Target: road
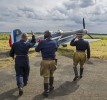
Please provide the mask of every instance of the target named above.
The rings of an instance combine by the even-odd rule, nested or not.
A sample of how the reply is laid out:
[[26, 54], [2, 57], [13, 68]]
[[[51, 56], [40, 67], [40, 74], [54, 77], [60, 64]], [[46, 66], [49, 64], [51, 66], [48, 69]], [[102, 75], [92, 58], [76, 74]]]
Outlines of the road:
[[[0, 100], [107, 100], [107, 61], [99, 59], [91, 58], [91, 62], [93, 63], [86, 63], [84, 67], [84, 74], [83, 78], [75, 82], [72, 81], [74, 77], [72, 61], [72, 57], [61, 56], [57, 55], [58, 61], [58, 67], [54, 75], [55, 76], [55, 80], [54, 84], [55, 88], [54, 91], [51, 92], [48, 98], [44, 98], [42, 94], [43, 90], [43, 79], [40, 75], [39, 72], [41, 57], [39, 56], [30, 59], [30, 68], [31, 66], [29, 81], [28, 85], [25, 87], [24, 88], [24, 92], [23, 96], [19, 97], [18, 94], [18, 90], [16, 85], [15, 76], [14, 66], [11, 66], [7, 68], [4, 68], [0, 69]], [[79, 65], [78, 68], [79, 70]]]

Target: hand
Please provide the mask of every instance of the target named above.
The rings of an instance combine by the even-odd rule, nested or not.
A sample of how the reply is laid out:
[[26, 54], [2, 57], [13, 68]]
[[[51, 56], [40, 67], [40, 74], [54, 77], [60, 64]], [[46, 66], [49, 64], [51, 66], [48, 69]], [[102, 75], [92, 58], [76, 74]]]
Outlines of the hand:
[[77, 36], [76, 34], [75, 39], [79, 37]]
[[14, 61], [15, 58], [16, 57], [12, 57]]
[[34, 34], [31, 30], [32, 37]]
[[90, 59], [88, 57], [86, 60], [87, 63], [90, 63]]
[[37, 41], [37, 42], [41, 42], [40, 37]]
[[38, 43], [44, 40], [39, 38], [37, 41]]
[[89, 62], [90, 61], [88, 57], [86, 61]]
[[91, 59], [87, 58], [86, 63], [89, 64], [93, 64], [93, 62], [89, 60]]

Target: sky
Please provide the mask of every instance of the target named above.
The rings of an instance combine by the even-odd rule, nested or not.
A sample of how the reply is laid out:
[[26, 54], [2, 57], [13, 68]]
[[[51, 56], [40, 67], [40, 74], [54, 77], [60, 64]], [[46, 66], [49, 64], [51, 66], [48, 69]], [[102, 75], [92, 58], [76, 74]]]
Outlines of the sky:
[[107, 0], [0, 0], [0, 31], [3, 32], [10, 32], [15, 29], [19, 29], [23, 32], [30, 32], [31, 30], [35, 32], [39, 32], [47, 30], [56, 31], [58, 30], [67, 31], [82, 29], [83, 28], [82, 21], [83, 17], [85, 18], [86, 28], [89, 32], [98, 33], [107, 33]]

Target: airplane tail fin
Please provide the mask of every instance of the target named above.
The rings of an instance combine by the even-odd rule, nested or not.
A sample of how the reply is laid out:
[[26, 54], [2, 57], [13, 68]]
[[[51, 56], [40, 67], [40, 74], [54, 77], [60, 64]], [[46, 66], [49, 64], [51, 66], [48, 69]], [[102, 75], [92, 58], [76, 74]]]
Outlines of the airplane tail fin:
[[21, 35], [24, 34], [18, 29], [17, 29], [13, 30], [14, 31], [10, 34], [9, 43], [10, 47], [12, 47], [12, 44], [20, 40], [21, 39]]
[[13, 42], [14, 44], [14, 40], [13, 31], [10, 35], [9, 42], [10, 47], [12, 47]]
[[12, 47], [12, 39], [10, 34], [9, 41], [9, 46]]

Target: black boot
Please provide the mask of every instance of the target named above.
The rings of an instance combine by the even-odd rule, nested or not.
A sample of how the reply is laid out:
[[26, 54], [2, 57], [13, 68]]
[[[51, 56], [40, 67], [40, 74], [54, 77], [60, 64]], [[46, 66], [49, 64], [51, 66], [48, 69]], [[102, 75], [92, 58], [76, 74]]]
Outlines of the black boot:
[[83, 68], [80, 68], [80, 78], [82, 78], [83, 72]]
[[50, 89], [48, 90], [52, 91], [54, 89], [53, 85], [54, 79], [54, 77], [50, 77], [49, 80]]
[[24, 82], [24, 86], [27, 86], [28, 83], [26, 82]]
[[78, 74], [77, 67], [73, 67], [75, 76], [73, 80], [74, 81], [76, 81], [78, 78]]
[[19, 89], [19, 95], [22, 96], [23, 94], [23, 88], [21, 86]]
[[49, 94], [48, 83], [44, 83], [44, 90], [43, 95], [46, 97], [48, 97]]

